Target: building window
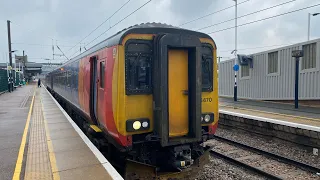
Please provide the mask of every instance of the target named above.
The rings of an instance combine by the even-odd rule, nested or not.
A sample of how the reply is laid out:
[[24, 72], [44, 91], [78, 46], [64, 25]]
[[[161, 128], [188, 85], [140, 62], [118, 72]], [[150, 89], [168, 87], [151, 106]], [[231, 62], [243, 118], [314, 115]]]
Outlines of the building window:
[[317, 68], [316, 67], [316, 43], [312, 43], [312, 44], [303, 45], [302, 48], [303, 48], [304, 56], [302, 58], [302, 70], [307, 69]]
[[241, 65], [241, 77], [249, 77], [249, 69], [250, 71], [249, 65]]
[[277, 73], [278, 71], [278, 51], [270, 53], [268, 53], [268, 74]]
[[101, 61], [100, 64], [100, 87], [103, 88], [104, 88], [105, 80], [105, 61]]

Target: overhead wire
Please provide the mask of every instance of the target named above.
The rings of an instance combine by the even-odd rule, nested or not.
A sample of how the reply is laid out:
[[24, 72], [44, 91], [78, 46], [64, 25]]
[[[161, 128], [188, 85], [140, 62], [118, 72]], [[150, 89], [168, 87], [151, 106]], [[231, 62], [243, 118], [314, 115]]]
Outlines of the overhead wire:
[[63, 61], [66, 59], [51, 59], [47, 58], [35, 57], [28, 57], [28, 59], [35, 60], [50, 60], [59, 61]]
[[63, 55], [67, 60], [70, 60], [64, 53], [57, 44], [56, 46], [58, 49]]
[[[179, 25], [177, 26], [179, 27], [183, 26], [192, 22], [194, 22], [204, 18], [212, 15], [223, 11], [231, 8], [235, 7], [235, 5], [231, 6], [230, 6], [219, 10], [208, 14], [197, 18], [186, 22]], [[243, 1], [237, 4], [238, 5], [242, 4], [251, 0], [246, 0], [244, 1]]]
[[104, 34], [117, 25], [123, 21], [127, 18], [129, 17], [136, 12], [146, 5], [152, 1], [153, 0], [150, 0], [148, 1], [129, 14], [119, 21], [110, 27], [105, 31], [98, 36], [88, 43], [85, 45], [87, 46], [93, 42]]
[[86, 36], [79, 41], [78, 43], [68, 50], [67, 50], [68, 52], [79, 44], [88, 37], [99, 28], [109, 20], [118, 12], [126, 5], [132, 0], [129, 0], [127, 1], [119, 8], [110, 16], [104, 21], [93, 30]]
[[[35, 46], [42, 46], [47, 47], [45, 46], [52, 47], [52, 44], [37, 44], [23, 43], [12, 43], [10, 44], [20, 45]], [[58, 45], [61, 47], [71, 47], [74, 45]]]
[[264, 18], [257, 20], [246, 23], [241, 24], [237, 26], [234, 26], [227, 28], [215, 31], [207, 33], [208, 34], [213, 34], [215, 33], [224, 31], [235, 28], [235, 27], [239, 27], [244, 26], [255, 23], [262, 21], [263, 21], [277, 17], [289, 14], [300, 11], [311, 8], [315, 7], [320, 5], [320, 4], [315, 4], [317, 5], [314, 5], [306, 7], [291, 11], [285, 13], [277, 14], [279, 15], [270, 16], [266, 18]]
[[[255, 14], [261, 12], [277, 7], [290, 3], [295, 1], [297, 0], [292, 0], [282, 3], [266, 8], [256, 11], [240, 16], [237, 17], [237, 19], [241, 19], [241, 18]], [[210, 27], [216, 26], [228, 22], [235, 20], [235, 18], [227, 20], [226, 20], [218, 23], [203, 27], [196, 30], [197, 31], [209, 28]]]
[[80, 52], [80, 50], [75, 51], [71, 56], [68, 57], [73, 57], [76, 53]]

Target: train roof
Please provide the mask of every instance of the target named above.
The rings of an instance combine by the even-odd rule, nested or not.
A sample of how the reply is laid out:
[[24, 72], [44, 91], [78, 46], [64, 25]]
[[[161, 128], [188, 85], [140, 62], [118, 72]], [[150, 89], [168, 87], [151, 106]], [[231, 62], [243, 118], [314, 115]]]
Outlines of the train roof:
[[159, 23], [142, 23], [142, 24], [131, 26], [127, 28], [120, 31], [106, 40], [106, 41], [110, 40], [111, 46], [121, 44], [124, 37], [128, 34], [136, 34], [134, 33], [141, 34], [150, 34], [169, 33], [182, 33], [196, 35], [199, 37], [208, 38], [212, 39], [211, 38], [210, 36], [204, 33], [193, 31], [186, 29], [181, 28], [170, 25]]
[[[82, 58], [99, 50], [105, 47], [108, 47], [121, 44], [124, 37], [129, 34], [150, 34], [169, 33], [173, 33], [173, 34], [177, 33], [181, 34], [182, 33], [184, 34], [195, 35], [202, 38], [207, 38], [212, 39], [210, 36], [204, 33], [190, 30], [181, 28], [166, 24], [152, 22], [154, 23], [143, 23], [138, 25], [131, 26], [120, 31], [108, 38], [102, 41], [84, 52], [65, 63], [67, 64], [76, 60]], [[65, 64], [61, 65], [64, 66]]]

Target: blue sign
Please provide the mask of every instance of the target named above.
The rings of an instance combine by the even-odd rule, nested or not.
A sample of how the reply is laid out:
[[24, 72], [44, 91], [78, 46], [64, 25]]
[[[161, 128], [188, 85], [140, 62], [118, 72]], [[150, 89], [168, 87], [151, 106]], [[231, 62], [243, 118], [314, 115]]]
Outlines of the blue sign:
[[236, 63], [233, 67], [234, 72], [235, 71], [238, 71], [239, 69], [239, 65], [237, 64]]

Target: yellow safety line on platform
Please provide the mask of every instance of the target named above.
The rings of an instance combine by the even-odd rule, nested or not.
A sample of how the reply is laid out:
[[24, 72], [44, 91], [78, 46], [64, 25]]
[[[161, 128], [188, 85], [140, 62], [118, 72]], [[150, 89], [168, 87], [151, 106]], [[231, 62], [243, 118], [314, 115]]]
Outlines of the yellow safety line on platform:
[[[51, 170], [53, 174], [53, 180], [60, 180], [60, 176], [58, 170], [56, 161], [55, 154], [53, 150], [53, 147], [47, 123], [45, 116], [44, 118], [44, 122], [46, 134], [47, 142], [49, 153], [49, 157], [51, 165]], [[42, 98], [41, 100], [42, 114], [44, 111], [43, 105], [42, 100]]]
[[221, 107], [226, 107], [243, 110], [258, 112], [269, 114], [277, 115], [287, 117], [297, 118], [304, 119], [312, 121], [320, 121], [320, 119], [314, 118], [312, 118], [300, 116], [291, 115], [279, 113], [264, 111], [253, 109], [244, 108], [232, 106], [226, 105], [218, 105]]
[[20, 178], [21, 171], [23, 160], [23, 158], [25, 147], [30, 122], [32, 111], [33, 106], [34, 102], [35, 95], [35, 91], [34, 90], [33, 96], [29, 110], [26, 123], [23, 134], [21, 144], [19, 150], [18, 156], [12, 180], [19, 180]]

